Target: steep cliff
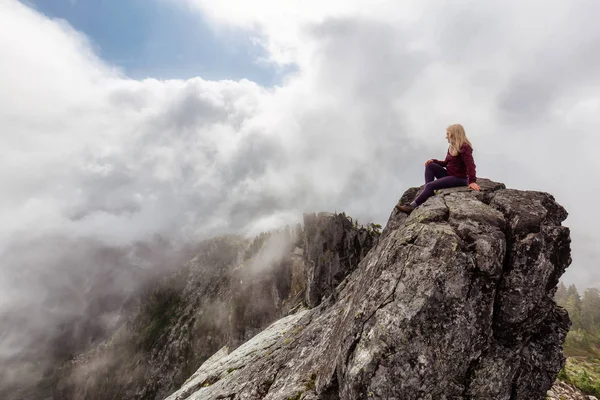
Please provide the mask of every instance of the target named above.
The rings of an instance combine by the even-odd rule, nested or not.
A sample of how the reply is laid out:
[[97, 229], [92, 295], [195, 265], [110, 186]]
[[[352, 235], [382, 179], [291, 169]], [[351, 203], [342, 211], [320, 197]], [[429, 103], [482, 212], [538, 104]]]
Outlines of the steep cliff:
[[[561, 347], [570, 324], [567, 313], [552, 301], [557, 281], [571, 262], [569, 229], [560, 225], [568, 213], [547, 193], [505, 189], [503, 184], [480, 179], [481, 193], [461, 188], [443, 190], [408, 216], [393, 211], [381, 237], [353, 273], [332, 290], [332, 294], [313, 309], [303, 308], [277, 321], [233, 351], [225, 346], [203, 364], [169, 400], [196, 399], [506, 399], [544, 399], [564, 362]], [[419, 192], [417, 187], [406, 192], [401, 201], [410, 201]]]
[[57, 371], [54, 384], [54, 399], [161, 399], [177, 388], [208, 358], [224, 346], [231, 351], [261, 331], [271, 323], [304, 305], [312, 304], [330, 296], [339, 282], [352, 271], [377, 240], [379, 234], [371, 228], [360, 227], [343, 214], [305, 214], [303, 226], [272, 233], [264, 233], [251, 240], [233, 236], [224, 236], [206, 241], [200, 247], [198, 254], [181, 269], [144, 295], [137, 315], [129, 321], [108, 341], [63, 366]]

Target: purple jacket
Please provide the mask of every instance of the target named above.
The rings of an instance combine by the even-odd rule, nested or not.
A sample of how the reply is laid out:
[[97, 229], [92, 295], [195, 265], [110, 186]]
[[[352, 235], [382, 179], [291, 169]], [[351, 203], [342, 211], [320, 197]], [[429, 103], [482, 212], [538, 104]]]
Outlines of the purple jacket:
[[448, 175], [467, 179], [467, 185], [476, 181], [476, 167], [472, 153], [473, 149], [466, 142], [461, 148], [459, 154], [456, 156], [452, 156], [449, 151], [448, 151], [444, 162], [433, 158], [433, 162], [446, 168]]

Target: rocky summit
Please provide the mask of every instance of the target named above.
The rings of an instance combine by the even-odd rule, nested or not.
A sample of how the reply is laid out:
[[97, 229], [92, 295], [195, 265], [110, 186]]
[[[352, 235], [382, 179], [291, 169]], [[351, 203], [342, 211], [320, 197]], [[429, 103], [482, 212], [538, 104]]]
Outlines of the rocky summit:
[[[202, 399], [496, 399], [544, 399], [564, 363], [561, 347], [571, 323], [566, 312], [554, 304], [553, 297], [559, 279], [571, 261], [569, 229], [561, 225], [568, 213], [547, 193], [507, 189], [501, 184], [480, 178], [481, 192], [460, 188], [442, 190], [409, 215], [393, 211], [382, 234], [356, 266], [335, 267], [331, 261], [357, 259], [366, 247], [353, 247], [354, 240], [338, 240], [335, 252], [321, 242], [318, 257], [331, 250], [330, 260], [313, 260], [304, 267], [319, 266], [315, 271], [298, 273], [292, 277], [305, 294], [301, 307], [288, 307], [276, 321], [250, 338], [241, 335], [239, 346], [224, 346], [201, 365], [167, 400]], [[420, 189], [411, 187], [401, 198], [401, 203], [413, 200]], [[325, 285], [313, 280], [328, 279]], [[311, 283], [300, 282], [311, 277]]]
[[[564, 398], [568, 388], [558, 383], [549, 391], [564, 363], [562, 345], [571, 323], [565, 311], [555, 305], [553, 298], [559, 278], [571, 262], [569, 230], [561, 225], [568, 213], [547, 193], [506, 189], [505, 185], [480, 178], [480, 193], [466, 188], [443, 189], [409, 215], [393, 210], [383, 232], [377, 224], [362, 226], [343, 213], [304, 214], [303, 224], [277, 232], [263, 233], [252, 240], [236, 236], [222, 236], [202, 242], [194, 259], [139, 296], [140, 309], [108, 340], [54, 370], [51, 394], [34, 398], [103, 400], [108, 399], [190, 400], [195, 399], [432, 399], [525, 399]], [[423, 187], [408, 189], [398, 202], [411, 202]]]

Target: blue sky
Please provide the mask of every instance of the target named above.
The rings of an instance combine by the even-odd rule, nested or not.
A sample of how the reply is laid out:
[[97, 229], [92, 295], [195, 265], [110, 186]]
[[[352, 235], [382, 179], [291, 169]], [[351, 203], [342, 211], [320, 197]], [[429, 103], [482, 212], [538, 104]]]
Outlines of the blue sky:
[[95, 52], [107, 62], [118, 66], [131, 78], [140, 79], [151, 77], [159, 79], [185, 79], [198, 76], [208, 80], [229, 79], [237, 80], [245, 78], [266, 86], [271, 86], [280, 82], [282, 73], [272, 65], [256, 62], [265, 53], [261, 47], [252, 44], [248, 33], [240, 30], [214, 33], [198, 12], [193, 12], [184, 6], [161, 0], [22, 0], [27, 4], [51, 18], [64, 19], [77, 30], [87, 35], [92, 42]]

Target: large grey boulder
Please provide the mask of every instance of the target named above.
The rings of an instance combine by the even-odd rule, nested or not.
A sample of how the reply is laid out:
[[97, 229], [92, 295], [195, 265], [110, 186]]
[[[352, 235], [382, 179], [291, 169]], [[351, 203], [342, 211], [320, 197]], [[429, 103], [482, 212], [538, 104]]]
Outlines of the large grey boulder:
[[[555, 305], [552, 299], [558, 280], [570, 262], [569, 229], [560, 225], [568, 213], [547, 193], [504, 189], [504, 185], [481, 179], [482, 192], [459, 188], [441, 191], [408, 216], [394, 210], [379, 241], [348, 277], [316, 309], [304, 309], [277, 322], [232, 352], [223, 349], [200, 368], [169, 400], [198, 399], [497, 399], [544, 399], [564, 361], [561, 347], [570, 324], [567, 313]], [[405, 193], [402, 202], [411, 200], [420, 190], [414, 187]]]

